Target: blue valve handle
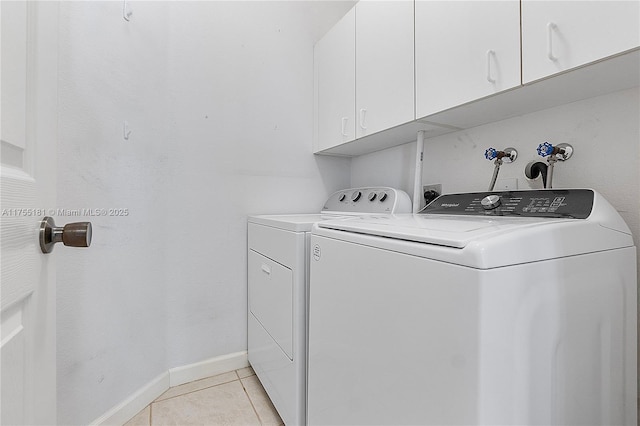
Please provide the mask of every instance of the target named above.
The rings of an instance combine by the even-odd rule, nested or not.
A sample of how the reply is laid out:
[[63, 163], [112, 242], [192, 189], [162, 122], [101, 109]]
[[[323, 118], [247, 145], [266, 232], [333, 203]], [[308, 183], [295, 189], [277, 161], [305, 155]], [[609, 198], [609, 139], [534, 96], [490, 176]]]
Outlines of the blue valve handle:
[[498, 151], [491, 147], [486, 150], [484, 155], [487, 160], [492, 160], [498, 157]]
[[544, 143], [539, 145], [537, 149], [537, 152], [540, 156], [545, 157], [553, 154], [554, 152], [554, 147], [548, 142], [544, 142]]

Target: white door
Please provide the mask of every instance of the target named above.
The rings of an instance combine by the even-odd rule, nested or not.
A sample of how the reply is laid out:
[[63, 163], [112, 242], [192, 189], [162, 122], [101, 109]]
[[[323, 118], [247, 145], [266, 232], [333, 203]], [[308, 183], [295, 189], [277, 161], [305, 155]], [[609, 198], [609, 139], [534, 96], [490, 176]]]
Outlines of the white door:
[[355, 136], [355, 119], [354, 115], [355, 103], [355, 9], [351, 9], [315, 46], [314, 53], [316, 88], [316, 121], [317, 131], [314, 152], [318, 152], [354, 140]]
[[587, 64], [640, 46], [640, 3], [636, 0], [607, 0], [591, 1], [585, 0], [557, 1], [522, 0], [522, 72], [524, 84], [579, 66]]
[[57, 109], [57, 66], [58, 4], [54, 2], [1, 1], [0, 5], [1, 31], [1, 111], [1, 129], [0, 208], [2, 212], [0, 227], [1, 280], [0, 289], [0, 424], [56, 424], [55, 293], [55, 254], [42, 254], [38, 241], [39, 222], [51, 207], [55, 209]]
[[356, 95], [356, 139], [415, 120], [414, 100], [414, 1], [399, 0], [393, 1], [361, 1], [355, 5], [356, 17]]
[[415, 2], [416, 25], [416, 112], [418, 118], [426, 116], [509, 89], [519, 86], [521, 82], [520, 49], [520, 2], [516, 0], [500, 1], [441, 1], [419, 0]]

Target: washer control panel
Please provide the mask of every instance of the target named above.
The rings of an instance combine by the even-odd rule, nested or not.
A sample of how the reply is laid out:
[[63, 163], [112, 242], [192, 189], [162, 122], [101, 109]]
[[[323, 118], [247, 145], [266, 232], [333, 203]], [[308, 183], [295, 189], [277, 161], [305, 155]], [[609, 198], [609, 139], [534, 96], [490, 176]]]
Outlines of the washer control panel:
[[411, 213], [411, 202], [409, 196], [403, 191], [394, 188], [384, 187], [364, 187], [362, 188], [353, 188], [338, 191], [331, 195], [322, 208], [322, 212], [368, 213]]
[[505, 191], [453, 194], [446, 194], [439, 197], [422, 210], [420, 214], [480, 215], [487, 216], [511, 216], [569, 218], [585, 219], [591, 214], [594, 198], [594, 191], [587, 189], [548, 189], [542, 190]]

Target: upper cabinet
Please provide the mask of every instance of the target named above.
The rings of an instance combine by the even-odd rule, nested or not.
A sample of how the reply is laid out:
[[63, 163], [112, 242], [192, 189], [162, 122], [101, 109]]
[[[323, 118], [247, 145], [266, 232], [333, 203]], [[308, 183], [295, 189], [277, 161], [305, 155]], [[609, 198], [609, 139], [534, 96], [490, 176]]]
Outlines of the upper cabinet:
[[640, 85], [640, 0], [362, 0], [315, 45], [315, 132], [314, 152], [339, 155], [358, 155], [417, 140], [417, 131], [424, 131], [427, 138], [594, 96]]
[[314, 151], [318, 152], [354, 140], [356, 127], [355, 110], [355, 8], [352, 8], [316, 45], [314, 50], [316, 115], [315, 144]]
[[554, 1], [522, 0], [522, 71], [524, 84], [573, 68], [593, 62], [638, 47], [640, 43], [640, 2], [634, 0], [618, 1], [609, 0], [591, 1]]
[[356, 35], [355, 110], [357, 122], [356, 127], [356, 137], [360, 138], [395, 126], [415, 120], [414, 101], [414, 2], [405, 0], [379, 1], [362, 0], [355, 5], [356, 17]]
[[467, 1], [446, 1], [415, 0], [416, 117], [424, 117], [492, 94], [519, 86], [521, 82], [520, 67], [520, 0], [494, 1], [473, 0]]
[[388, 1], [362, 0], [317, 43], [314, 50], [316, 95], [316, 141], [315, 152], [322, 151], [389, 128], [413, 121], [415, 117], [414, 102], [414, 1], [400, 0]]

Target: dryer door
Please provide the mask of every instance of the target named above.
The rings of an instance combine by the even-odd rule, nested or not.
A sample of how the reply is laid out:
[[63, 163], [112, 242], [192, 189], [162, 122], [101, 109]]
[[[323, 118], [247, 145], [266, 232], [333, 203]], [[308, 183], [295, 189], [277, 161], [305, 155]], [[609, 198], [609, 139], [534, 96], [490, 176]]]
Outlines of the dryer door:
[[293, 361], [293, 275], [290, 269], [252, 250], [249, 250], [248, 269], [249, 299], [249, 308], [252, 313], [288, 357]]

